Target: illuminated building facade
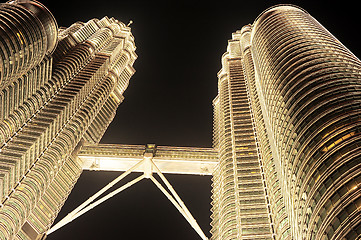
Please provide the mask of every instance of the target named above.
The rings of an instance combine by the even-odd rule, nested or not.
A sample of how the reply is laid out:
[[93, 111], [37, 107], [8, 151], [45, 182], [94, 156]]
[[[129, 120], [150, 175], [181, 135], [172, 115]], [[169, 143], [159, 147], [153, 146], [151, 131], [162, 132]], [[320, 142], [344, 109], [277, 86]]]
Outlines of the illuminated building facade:
[[132, 66], [136, 58], [134, 40], [129, 27], [113, 18], [93, 19], [86, 23], [78, 22], [67, 28], [59, 28], [52, 14], [40, 3], [35, 1], [15, 0], [0, 5], [0, 55], [0, 152], [0, 239], [41, 239], [52, 224], [60, 209], [82, 171], [82, 164], [76, 153], [84, 143], [98, 143], [115, 114], [116, 109], [123, 99], [123, 94], [134, 71]]
[[294, 6], [281, 5], [266, 10], [253, 23], [234, 33], [232, 38], [229, 42], [227, 51], [222, 58], [222, 69], [219, 73], [218, 95], [214, 101], [215, 134], [214, 141], [215, 148], [219, 153], [219, 164], [216, 168], [213, 180], [212, 239], [222, 240], [235, 239], [358, 239], [361, 234], [361, 197], [360, 98], [361, 62], [332, 35], [304, 10]]
[[[171, 173], [213, 175], [212, 192], [212, 240], [252, 239], [357, 239], [361, 234], [361, 185], [360, 136], [361, 62], [333, 36], [305, 11], [295, 6], [281, 5], [266, 10], [253, 23], [234, 33], [222, 58], [222, 68], [218, 75], [218, 95], [214, 101], [214, 148], [192, 148], [155, 146], [115, 145], [99, 144], [100, 139], [113, 118], [134, 70], [132, 66], [136, 58], [134, 40], [129, 27], [113, 18], [93, 19], [86, 23], [78, 22], [67, 28], [59, 28], [52, 14], [41, 4], [32, 0], [16, 0], [0, 4], [0, 239], [41, 239], [124, 189], [145, 178], [151, 179], [187, 220], [203, 240], [208, 239], [162, 173]], [[102, 170], [125, 171], [110, 183], [52, 227], [55, 218], [78, 178], [83, 170]], [[97, 201], [99, 197], [132, 171], [145, 173]], [[163, 184], [153, 177], [152, 173], [157, 173]]]

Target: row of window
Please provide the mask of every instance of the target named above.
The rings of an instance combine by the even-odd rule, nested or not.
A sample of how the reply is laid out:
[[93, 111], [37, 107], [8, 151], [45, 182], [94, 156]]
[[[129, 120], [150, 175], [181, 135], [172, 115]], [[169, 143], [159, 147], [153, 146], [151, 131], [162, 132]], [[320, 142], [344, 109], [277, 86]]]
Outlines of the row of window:
[[[21, 169], [19, 171], [13, 182], [9, 182], [6, 188], [11, 188], [20, 178], [31, 165], [35, 159], [51, 141], [59, 130], [65, 123], [74, 110], [79, 107], [74, 106], [77, 101], [71, 101], [71, 97], [78, 93], [81, 89], [76, 86], [86, 83], [84, 81], [74, 80], [75, 84], [71, 89], [74, 91], [69, 91], [70, 84], [67, 85], [51, 102], [47, 107], [42, 110], [31, 123], [27, 124], [27, 127], [21, 129], [19, 137], [16, 137], [9, 146], [5, 147], [0, 154], [5, 157], [13, 152], [18, 153], [16, 154], [23, 153], [18, 157], [16, 157], [16, 161], [20, 162]], [[27, 148], [22, 142], [24, 136], [34, 140], [29, 144], [35, 146], [33, 147]], [[64, 96], [63, 90], [67, 92], [65, 99], [68, 101], [57, 101]], [[69, 105], [74, 105], [73, 111], [70, 111]], [[5, 190], [5, 193], [9, 190]]]
[[[268, 12], [268, 16], [257, 22], [257, 28], [253, 30], [252, 52], [255, 59], [256, 68], [260, 77], [262, 91], [275, 141], [274, 145], [278, 150], [280, 170], [278, 169], [283, 187], [288, 190], [283, 193], [286, 198], [286, 206], [292, 213], [292, 227], [294, 236], [303, 236], [307, 239], [318, 239], [334, 217], [337, 207], [348, 205], [346, 198], [325, 212], [328, 197], [337, 189], [333, 181], [329, 186], [325, 186], [326, 176], [341, 168], [341, 163], [347, 163], [356, 159], [360, 141], [358, 126], [359, 98], [360, 62], [343, 46], [316, 21], [308, 14], [298, 9], [286, 8], [288, 10]], [[328, 228], [327, 233], [329, 238], [343, 236], [347, 233]], [[321, 204], [317, 209], [310, 206], [311, 202]], [[349, 181], [349, 176], [344, 174], [342, 181]], [[322, 163], [329, 163], [326, 168]], [[311, 236], [312, 231], [318, 234]], [[356, 119], [352, 126], [352, 118]]]
[[[29, 184], [31, 192], [25, 193], [20, 189], [17, 193], [21, 195], [25, 194], [32, 198], [27, 204], [33, 204], [38, 201], [38, 198], [47, 186], [47, 184], [52, 176], [53, 172], [57, 172], [62, 165], [65, 154], [69, 154], [69, 149], [74, 148], [77, 141], [79, 141], [86, 128], [90, 125], [90, 121], [97, 112], [96, 108], [104, 104], [107, 94], [109, 95], [114, 85], [114, 81], [108, 80], [102, 82], [102, 74], [106, 73], [106, 68], [99, 59], [96, 59], [84, 69], [89, 74], [80, 74], [68, 84], [68, 82], [78, 67], [84, 65], [88, 59], [81, 51], [78, 55], [81, 59], [72, 59], [78, 66], [71, 64], [66, 64], [67, 59], [64, 59], [57, 67], [58, 71], [54, 71], [55, 83], [60, 85], [65, 84], [65, 87], [58, 89], [57, 94], [47, 106], [39, 113], [35, 117], [30, 124], [23, 128], [19, 135], [8, 145], [9, 149], [15, 142], [22, 145], [21, 141], [26, 140], [26, 144], [30, 141], [33, 147], [25, 146], [30, 152], [32, 148], [35, 154], [28, 154], [30, 159], [29, 163], [34, 162], [33, 156], [42, 156], [41, 151], [46, 150], [44, 156], [39, 158], [42, 164], [31, 165], [32, 171], [28, 171], [27, 178], [21, 181], [23, 185]], [[65, 185], [71, 181], [65, 179], [57, 183], [63, 185], [55, 191], [63, 196], [67, 196], [68, 193], [62, 190], [67, 188]], [[9, 230], [15, 231], [20, 226], [18, 221], [13, 226], [11, 222], [5, 224]], [[52, 160], [46, 165], [46, 156], [52, 154]], [[5, 204], [10, 206], [15, 200], [11, 198]], [[49, 147], [50, 139], [54, 138], [58, 139]], [[17, 221], [24, 218], [24, 216], [19, 216], [12, 221]], [[29, 212], [31, 208], [27, 208], [26, 212]], [[15, 232], [11, 232], [7, 239]]]
[[[105, 99], [104, 96], [110, 93], [112, 81], [102, 81], [101, 83], [95, 84], [95, 88], [90, 92], [91, 96], [86, 98], [79, 109], [72, 115], [61, 130], [61, 132], [45, 154], [49, 154], [53, 151], [55, 163], [53, 162], [51, 166], [54, 172], [57, 172], [63, 163], [65, 154], [70, 154], [69, 149], [73, 149], [85, 131], [85, 127], [89, 125], [91, 117], [84, 114], [87, 108], [89, 110], [89, 105], [93, 106], [93, 105], [97, 106], [100, 101], [104, 103]], [[27, 204], [36, 204], [50, 179], [46, 179], [45, 175], [38, 174], [40, 165], [39, 164], [35, 164], [32, 171], [27, 174], [27, 178], [22, 181], [24, 185], [29, 184], [31, 185], [31, 191], [30, 196], [33, 196], [34, 199]], [[67, 189], [66, 185], [72, 182], [66, 177], [66, 171], [63, 175], [59, 175], [57, 183], [54, 187], [57, 188], [56, 191], [63, 198], [69, 194], [64, 190]], [[11, 198], [7, 201], [6, 206], [11, 205], [15, 201]], [[13, 220], [13, 221], [26, 219], [23, 215]], [[38, 212], [32, 212], [38, 217], [43, 216]], [[95, 109], [87, 114], [95, 115], [96, 111]], [[16, 193], [22, 195], [22, 190]], [[45, 161], [45, 159], [40, 158], [40, 161]], [[14, 225], [18, 227], [19, 222]], [[36, 123], [36, 118], [32, 121]], [[64, 138], [64, 142], [60, 141]], [[53, 116], [56, 118], [57, 114]], [[55, 96], [54, 100], [56, 100]]]
[[113, 119], [115, 115], [118, 104], [113, 99], [109, 97], [105, 103], [101, 108], [95, 119], [93, 121], [84, 135], [84, 138], [87, 142], [92, 143], [99, 143], [100, 140], [108, 126]]
[[273, 229], [278, 239], [288, 239], [290, 236], [287, 214], [285, 214], [284, 207], [283, 198], [281, 194], [279, 183], [273, 160], [265, 127], [261, 108], [255, 84], [254, 68], [253, 61], [250, 49], [248, 49], [243, 53], [244, 62], [243, 60], [249, 92], [251, 100], [252, 110], [255, 117], [255, 121], [257, 137], [260, 145], [259, 150], [262, 156], [261, 160], [263, 165], [264, 179], [266, 182], [268, 195], [267, 198], [270, 203], [271, 213], [271, 218], [274, 225]]
[[[221, 113], [215, 124], [218, 125], [215, 129], [224, 129], [223, 132], [215, 133], [219, 138], [219, 143], [220, 164], [218, 170], [219, 177], [214, 173], [213, 184], [213, 191], [212, 226], [214, 230], [212, 233], [212, 238], [217, 239], [227, 239], [232, 236], [235, 237], [239, 234], [248, 235], [255, 237], [267, 236], [271, 239], [271, 234], [268, 215], [262, 181], [260, 181], [260, 167], [255, 142], [255, 138], [250, 113], [246, 87], [244, 80], [241, 62], [240, 60], [229, 60], [229, 82], [220, 80], [219, 90], [220, 108]], [[262, 223], [265, 224], [262, 229], [255, 230], [244, 222], [244, 227], [238, 219], [240, 215], [246, 222], [248, 218], [252, 219], [255, 215], [263, 213], [266, 217]], [[250, 207], [255, 205], [260, 206], [260, 208]], [[223, 181], [221, 185], [216, 181]], [[236, 209], [241, 209], [238, 214]]]
[[[47, 47], [47, 41], [51, 41], [47, 37], [43, 24], [34, 16], [32, 12], [21, 6], [16, 3], [7, 3], [0, 6], [0, 29], [1, 33], [0, 44], [0, 58], [2, 62], [0, 72], [0, 89], [1, 89], [40, 63], [43, 59], [48, 50]], [[57, 35], [57, 32], [51, 34]], [[57, 29], [51, 29], [55, 31]]]
[[[74, 185], [81, 172], [82, 169], [76, 159], [77, 158], [69, 157], [65, 162], [58, 174], [52, 182], [39, 202], [29, 218], [28, 217], [28, 222], [35, 228], [38, 233], [42, 233], [47, 230], [55, 219], [57, 214], [60, 210], [60, 207], [63, 205], [67, 195]], [[63, 192], [65, 190], [64, 196], [60, 191], [54, 191], [59, 185]], [[62, 185], [66, 183], [66, 186]]]
[[219, 86], [220, 102], [221, 107], [219, 110], [223, 112], [218, 120], [215, 124], [219, 125], [218, 129], [222, 131], [219, 134], [219, 153], [220, 157], [219, 176], [214, 175], [213, 179], [212, 228], [212, 239], [231, 239], [237, 237], [239, 223], [237, 223], [237, 216], [236, 207], [237, 201], [236, 197], [235, 186], [234, 163], [232, 156], [231, 125], [231, 120], [229, 104], [228, 87], [228, 81], [222, 81]]

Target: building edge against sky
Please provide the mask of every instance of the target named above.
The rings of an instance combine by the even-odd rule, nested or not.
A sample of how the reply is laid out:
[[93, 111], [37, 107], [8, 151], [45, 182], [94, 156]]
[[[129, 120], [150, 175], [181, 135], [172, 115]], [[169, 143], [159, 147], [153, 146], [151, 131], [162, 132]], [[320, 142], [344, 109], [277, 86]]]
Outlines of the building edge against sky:
[[222, 69], [218, 75], [219, 94], [214, 101], [214, 145], [220, 155], [220, 163], [215, 172], [213, 180], [212, 239], [355, 239], [361, 234], [360, 145], [360, 96], [361, 64], [359, 60], [317, 21], [304, 10], [292, 5], [279, 5], [266, 10], [252, 24], [234, 33], [222, 58]]
[[0, 239], [38, 239], [43, 237], [45, 232], [49, 229], [72, 188], [82, 171], [82, 164], [77, 155], [78, 149], [85, 143], [98, 143], [115, 114], [117, 107], [123, 100], [123, 92], [127, 88], [129, 80], [135, 71], [132, 66], [136, 58], [134, 40], [129, 27], [113, 18], [93, 19], [85, 23], [79, 22], [75, 23], [68, 28], [58, 28], [54, 17], [40, 2], [32, 1], [18, 0], [0, 4], [1, 45], [0, 114], [0, 139], [1, 143], [0, 162]]

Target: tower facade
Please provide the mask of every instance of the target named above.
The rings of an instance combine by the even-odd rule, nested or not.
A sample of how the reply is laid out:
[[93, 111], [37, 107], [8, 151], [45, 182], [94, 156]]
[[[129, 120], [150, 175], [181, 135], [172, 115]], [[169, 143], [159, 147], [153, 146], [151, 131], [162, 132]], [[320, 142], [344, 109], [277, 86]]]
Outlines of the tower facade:
[[219, 73], [219, 91], [214, 103], [215, 121], [214, 136], [214, 145], [219, 154], [219, 164], [215, 171], [213, 180], [212, 239], [355, 239], [361, 234], [361, 195], [360, 126], [361, 62], [344, 46], [306, 11], [294, 6], [281, 5], [266, 10], [251, 24], [234, 33], [229, 43], [227, 51], [222, 58], [222, 69]]
[[118, 106], [123, 100], [123, 92], [127, 88], [130, 78], [134, 73], [133, 64], [136, 58], [134, 40], [129, 27], [113, 18], [93, 19], [85, 23], [78, 22], [67, 28], [59, 28], [52, 14], [40, 2], [27, 0], [14, 0], [0, 5], [0, 42], [0, 170], [0, 239], [40, 239], [50, 227], [76, 181], [82, 171], [82, 163], [77, 154], [78, 149], [85, 143], [98, 143], [113, 117]]

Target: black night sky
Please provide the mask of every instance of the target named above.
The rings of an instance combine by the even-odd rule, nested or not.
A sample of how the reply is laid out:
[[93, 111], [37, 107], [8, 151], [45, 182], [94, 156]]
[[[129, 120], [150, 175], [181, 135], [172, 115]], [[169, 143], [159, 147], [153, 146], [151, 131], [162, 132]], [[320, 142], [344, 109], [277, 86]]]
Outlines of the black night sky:
[[[192, 1], [183, 2], [173, 1], [104, 0], [98, 1], [42, 0], [55, 17], [59, 26], [67, 27], [77, 21], [85, 22], [92, 18], [101, 18], [106, 15], [127, 23], [132, 20], [132, 32], [135, 37], [138, 58], [134, 66], [136, 71], [125, 94], [125, 101], [120, 105], [116, 117], [103, 138], [101, 143], [147, 144], [152, 143], [159, 145], [211, 147], [212, 141], [212, 101], [217, 93], [217, 73], [221, 67], [220, 58], [226, 50], [227, 40], [231, 38], [231, 33], [251, 22], [265, 9], [278, 3], [293, 3], [305, 9], [320, 22], [357, 56], [361, 56], [359, 24], [359, 3], [355, 1], [267, 1], [251, 0], [234, 2], [230, 1], [210, 1], [206, 2]], [[71, 223], [48, 236], [48, 240], [78, 239], [128, 239], [191, 240], [200, 238], [173, 206], [151, 181], [143, 180], [77, 219]], [[209, 237], [210, 224], [211, 178], [199, 176], [166, 175], [169, 180], [183, 200], [205, 233]], [[121, 173], [117, 172], [84, 172], [73, 190], [59, 215], [57, 221]], [[131, 175], [128, 179], [123, 180], [122, 184], [135, 177]]]

